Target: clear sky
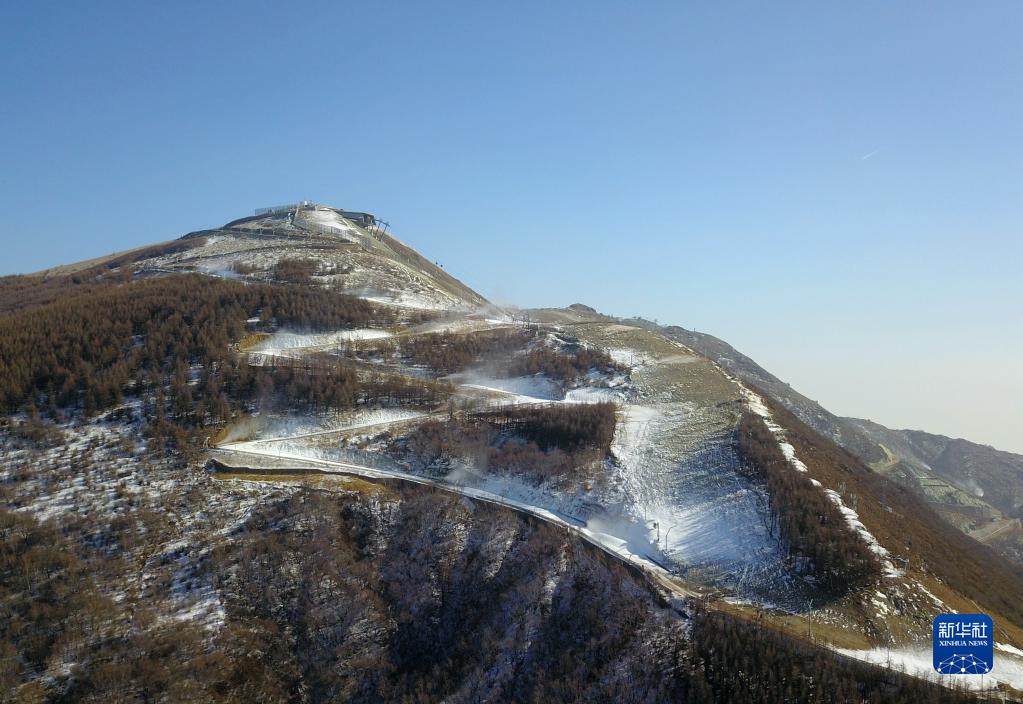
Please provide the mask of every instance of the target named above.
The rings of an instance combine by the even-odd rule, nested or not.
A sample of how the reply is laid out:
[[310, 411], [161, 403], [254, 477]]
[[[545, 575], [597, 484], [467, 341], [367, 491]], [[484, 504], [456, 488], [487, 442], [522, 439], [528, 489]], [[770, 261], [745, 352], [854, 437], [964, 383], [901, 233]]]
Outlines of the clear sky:
[[268, 3], [8, 2], [0, 26], [0, 234], [4, 247], [0, 273], [25, 272], [165, 239], [247, 214], [254, 208], [306, 198], [379, 214], [404, 239], [493, 300], [531, 306], [584, 302], [611, 314], [643, 316], [717, 334], [834, 412], [967, 438], [1023, 453], [1023, 49], [1023, 3], [950, 3], [633, 3]]

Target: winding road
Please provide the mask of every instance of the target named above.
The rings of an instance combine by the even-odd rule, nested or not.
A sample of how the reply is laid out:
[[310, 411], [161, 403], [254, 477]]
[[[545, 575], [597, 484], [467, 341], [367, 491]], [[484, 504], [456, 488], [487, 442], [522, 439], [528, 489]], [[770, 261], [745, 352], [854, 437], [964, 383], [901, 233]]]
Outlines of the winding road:
[[622, 539], [587, 528], [585, 523], [575, 518], [475, 488], [397, 471], [328, 460], [315, 459], [254, 448], [247, 443], [241, 449], [226, 443], [211, 452], [212, 458], [227, 471], [242, 473], [267, 473], [277, 470], [307, 469], [314, 473], [346, 475], [379, 480], [384, 479], [397, 480], [435, 488], [474, 500], [504, 507], [563, 528], [608, 554], [640, 570], [656, 585], [672, 597], [683, 600], [696, 597], [707, 598], [709, 593], [681, 583], [663, 566], [650, 556], [630, 552]]

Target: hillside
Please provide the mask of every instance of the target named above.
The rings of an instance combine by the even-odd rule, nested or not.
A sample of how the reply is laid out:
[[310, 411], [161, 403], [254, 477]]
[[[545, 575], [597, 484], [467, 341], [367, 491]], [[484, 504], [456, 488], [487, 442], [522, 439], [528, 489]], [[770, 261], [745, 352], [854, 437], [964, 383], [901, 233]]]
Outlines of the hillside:
[[[1023, 577], [1005, 561], [953, 528], [883, 463], [895, 455], [863, 456], [869, 435], [814, 405], [721, 342], [683, 330], [612, 319], [583, 306], [525, 311], [499, 309], [384, 231], [371, 216], [311, 203], [268, 211], [149, 248], [6, 280], [0, 288], [1, 515], [12, 550], [5, 556], [6, 622], [2, 691], [56, 702], [105, 699], [519, 701], [776, 701], [785, 697], [826, 701], [969, 701], [969, 697], [893, 671], [892, 665], [926, 678], [919, 664], [935, 613], [982, 609], [998, 623], [999, 656], [992, 674], [964, 678], [970, 688], [1023, 689]], [[914, 436], [906, 447], [933, 459], [935, 477], [951, 471], [964, 449]], [[93, 589], [72, 589], [86, 573], [96, 574]]]
[[709, 335], [671, 326], [663, 329], [666, 334], [685, 343], [743, 379], [755, 384], [805, 423], [851, 452], [879, 472], [916, 491], [951, 524], [982, 542], [990, 545], [1018, 565], [1023, 566], [1023, 532], [1020, 521], [1023, 504], [1023, 456], [998, 450], [988, 446], [915, 430], [893, 430], [872, 421], [837, 416], [803, 395], [724, 342]]

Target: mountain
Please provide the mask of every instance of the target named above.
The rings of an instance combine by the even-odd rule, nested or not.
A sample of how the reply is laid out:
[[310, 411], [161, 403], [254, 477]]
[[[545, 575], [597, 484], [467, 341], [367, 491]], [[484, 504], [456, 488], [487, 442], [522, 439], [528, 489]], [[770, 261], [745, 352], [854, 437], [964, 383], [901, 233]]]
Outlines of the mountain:
[[980, 541], [993, 546], [1004, 556], [1023, 566], [1023, 528], [1020, 523], [1023, 507], [1023, 456], [968, 441], [912, 430], [893, 430], [868, 420], [836, 416], [796, 391], [726, 343], [709, 335], [671, 326], [663, 329], [666, 335], [683, 342], [739, 377], [759, 387], [803, 421], [857, 456], [875, 470], [916, 491], [949, 522]]
[[[683, 330], [605, 316], [584, 305], [530, 310], [494, 306], [390, 234], [374, 215], [306, 202], [270, 209], [166, 243], [0, 281], [0, 520], [8, 547], [0, 556], [4, 609], [0, 690], [25, 700], [86, 701], [103, 699], [369, 701], [971, 701], [971, 696], [927, 680], [930, 622], [937, 613], [984, 611], [997, 623], [998, 657], [988, 676], [966, 676], [966, 684], [1014, 697], [1023, 686], [1023, 576], [1005, 559], [953, 527], [915, 486], [900, 482], [894, 454], [862, 455], [868, 432], [819, 408], [719, 341]], [[909, 447], [950, 468], [961, 449], [917, 437]], [[892, 440], [888, 452], [909, 452]]]

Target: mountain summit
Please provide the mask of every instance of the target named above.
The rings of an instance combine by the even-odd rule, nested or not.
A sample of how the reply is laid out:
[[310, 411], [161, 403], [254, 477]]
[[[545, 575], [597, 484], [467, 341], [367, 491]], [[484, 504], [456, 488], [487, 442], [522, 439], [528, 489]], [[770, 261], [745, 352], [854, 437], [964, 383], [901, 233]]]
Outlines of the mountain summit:
[[157, 266], [215, 272], [244, 271], [269, 275], [281, 262], [302, 259], [312, 280], [371, 301], [413, 308], [441, 310], [473, 310], [487, 301], [386, 231], [386, 226], [369, 213], [347, 211], [329, 206], [304, 202], [293, 205], [262, 209], [252, 216], [232, 221], [221, 228], [187, 235], [203, 239], [203, 244], [189, 251], [188, 256], [159, 259], [152, 263]]

